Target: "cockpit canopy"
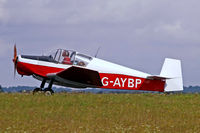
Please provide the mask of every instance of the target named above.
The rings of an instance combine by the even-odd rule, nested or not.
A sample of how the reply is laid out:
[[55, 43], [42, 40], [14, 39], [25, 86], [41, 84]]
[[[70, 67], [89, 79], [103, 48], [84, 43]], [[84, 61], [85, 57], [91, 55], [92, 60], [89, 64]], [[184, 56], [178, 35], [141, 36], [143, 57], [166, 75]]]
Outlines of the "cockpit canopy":
[[57, 50], [53, 52], [48, 56], [53, 59], [58, 63], [68, 65], [73, 65], [84, 66], [84, 67], [88, 65], [93, 58], [87, 55], [79, 53], [75, 51], [71, 50], [57, 49]]

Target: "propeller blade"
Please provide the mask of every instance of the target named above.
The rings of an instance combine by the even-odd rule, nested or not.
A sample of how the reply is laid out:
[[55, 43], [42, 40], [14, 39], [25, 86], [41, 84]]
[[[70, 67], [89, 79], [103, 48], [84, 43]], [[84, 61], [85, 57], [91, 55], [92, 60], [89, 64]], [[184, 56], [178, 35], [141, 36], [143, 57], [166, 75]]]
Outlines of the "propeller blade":
[[16, 77], [17, 65], [18, 61], [18, 57], [17, 56], [14, 66], [14, 77]]
[[14, 66], [14, 79], [16, 76], [17, 64], [18, 60], [17, 53], [16, 43], [14, 46], [14, 56], [13, 60]]
[[17, 52], [16, 43], [14, 46], [14, 55], [13, 62], [15, 62], [17, 57]]
[[16, 76], [16, 68], [14, 64], [14, 79]]

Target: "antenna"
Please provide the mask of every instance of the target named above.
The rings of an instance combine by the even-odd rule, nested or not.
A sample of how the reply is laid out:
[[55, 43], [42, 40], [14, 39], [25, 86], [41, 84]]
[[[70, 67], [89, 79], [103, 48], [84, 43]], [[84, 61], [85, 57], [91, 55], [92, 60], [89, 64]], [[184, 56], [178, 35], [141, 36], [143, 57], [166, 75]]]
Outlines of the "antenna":
[[96, 58], [101, 47], [100, 46], [97, 50], [96, 55], [95, 53], [95, 58]]

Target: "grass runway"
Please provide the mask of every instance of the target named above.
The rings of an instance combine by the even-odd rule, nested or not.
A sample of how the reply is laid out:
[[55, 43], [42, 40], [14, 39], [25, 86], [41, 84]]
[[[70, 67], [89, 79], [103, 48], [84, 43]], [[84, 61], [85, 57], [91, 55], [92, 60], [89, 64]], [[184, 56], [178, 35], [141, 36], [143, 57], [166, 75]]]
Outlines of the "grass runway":
[[156, 94], [66, 94], [68, 93], [55, 94], [52, 96], [25, 94], [16, 93], [14, 94], [10, 94], [0, 93], [0, 132], [29, 132], [50, 132], [55, 133], [60, 132], [71, 133], [75, 132], [79, 133], [86, 132], [90, 133], [103, 132], [110, 133], [117, 132], [121, 133], [123, 132], [127, 133], [131, 132], [148, 133], [156, 132], [167, 133], [171, 132], [178, 133], [200, 133], [200, 94], [176, 94], [172, 95]]

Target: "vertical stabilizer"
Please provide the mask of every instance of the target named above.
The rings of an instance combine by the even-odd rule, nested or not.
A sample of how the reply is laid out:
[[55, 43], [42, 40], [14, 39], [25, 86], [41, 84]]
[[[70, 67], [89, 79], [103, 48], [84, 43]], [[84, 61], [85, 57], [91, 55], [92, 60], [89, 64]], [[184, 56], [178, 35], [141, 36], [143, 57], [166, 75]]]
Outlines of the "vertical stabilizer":
[[183, 89], [183, 81], [182, 76], [181, 61], [179, 60], [174, 59], [166, 58], [161, 71], [160, 76], [162, 77], [166, 77], [170, 79], [166, 79], [166, 83], [164, 91], [166, 92], [175, 91], [182, 91]]

